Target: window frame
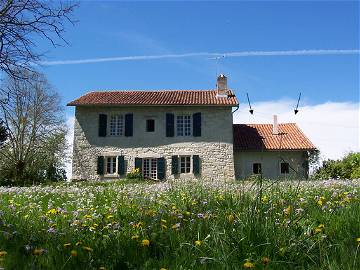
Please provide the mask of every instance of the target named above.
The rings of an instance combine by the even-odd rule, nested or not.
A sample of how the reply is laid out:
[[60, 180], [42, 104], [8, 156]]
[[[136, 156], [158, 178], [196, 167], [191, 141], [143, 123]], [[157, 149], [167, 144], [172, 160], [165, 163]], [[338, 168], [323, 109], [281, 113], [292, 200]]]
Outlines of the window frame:
[[[178, 158], [179, 159], [178, 164], [178, 173], [181, 174], [191, 174], [193, 172], [192, 155], [179, 155]], [[182, 172], [182, 158], [185, 158], [185, 168], [184, 166], [185, 172]], [[186, 158], [189, 158], [189, 166], [186, 165], [188, 162], [187, 163]], [[187, 173], [186, 169], [190, 170]]]
[[[144, 157], [146, 158], [142, 158], [142, 174], [144, 178], [145, 179], [158, 180], [157, 174], [158, 172], [157, 158], [149, 157]], [[147, 161], [149, 162], [148, 167], [149, 165], [149, 176], [151, 177], [147, 178], [145, 176], [145, 172], [147, 165], [146, 166]], [[155, 169], [153, 172], [153, 167], [155, 164]], [[155, 175], [155, 176], [153, 179], [152, 176]]]
[[[156, 129], [155, 123], [155, 119], [151, 118], [147, 119], [146, 120], [146, 129], [145, 127], [146, 132], [155, 132], [155, 127]], [[153, 130], [149, 130], [149, 121], [152, 121], [153, 123]]]
[[[257, 163], [253, 163], [252, 166], [252, 170], [253, 174], [258, 175], [262, 174], [262, 163], [256, 162]], [[255, 172], [255, 166], [258, 166], [257, 172]]]
[[[117, 156], [113, 156], [109, 155], [110, 156], [104, 156], [105, 161], [104, 164], [104, 176], [113, 176], [118, 175], [118, 158]], [[115, 159], [115, 163], [114, 160], [110, 161], [110, 171], [114, 171], [113, 173], [109, 173], [108, 171], [108, 167], [109, 159]], [[115, 165], [115, 169], [114, 167]]]
[[[190, 114], [177, 114], [175, 118], [175, 122], [176, 136], [179, 137], [188, 137], [192, 136], [192, 124], [193, 126], [192, 119], [192, 115]], [[182, 119], [182, 126], [180, 130], [179, 128], [179, 123], [178, 119], [181, 117]], [[185, 117], [186, 117], [188, 121], [188, 126], [185, 122]], [[186, 135], [186, 128], [188, 128], [188, 135]], [[181, 129], [181, 134], [179, 134], [179, 132]]]
[[[287, 162], [281, 162], [280, 165], [280, 174], [284, 175], [288, 175], [290, 172], [290, 164]], [[287, 165], [287, 172], [282, 172], [282, 168], [283, 170], [282, 165], [284, 165], [282, 164]]]
[[[114, 137], [120, 137], [125, 135], [125, 118], [124, 114], [120, 114], [113, 113], [115, 114], [110, 114], [109, 125], [109, 136]], [[114, 117], [116, 118], [115, 121], [115, 127], [114, 125], [115, 133], [113, 134], [112, 126], [113, 124], [113, 119]], [[121, 123], [120, 121], [121, 119]]]

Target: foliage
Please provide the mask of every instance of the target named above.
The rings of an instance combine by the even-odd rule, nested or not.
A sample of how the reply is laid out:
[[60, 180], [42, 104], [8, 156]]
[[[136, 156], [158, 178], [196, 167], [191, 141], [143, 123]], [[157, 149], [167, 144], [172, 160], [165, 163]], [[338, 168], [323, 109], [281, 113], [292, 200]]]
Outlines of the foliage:
[[330, 178], [337, 179], [356, 179], [360, 178], [360, 153], [350, 153], [340, 160], [328, 160], [324, 161], [321, 167], [317, 169], [313, 176], [314, 179], [332, 179]]
[[58, 184], [49, 186], [25, 188], [0, 188], [0, 268], [11, 269], [219, 269], [360, 269], [359, 251], [360, 243], [359, 234], [360, 204], [359, 197], [360, 181], [308, 181], [299, 186], [285, 182], [265, 182], [261, 197], [258, 189], [251, 189], [252, 183], [245, 182], [224, 184], [191, 181], [171, 183], [141, 184], [122, 184], [121, 180], [116, 182]]
[[60, 2], [36, 0], [2, 0], [0, 3], [0, 70], [15, 79], [26, 78], [27, 73], [18, 73], [18, 68], [26, 69], [33, 72], [34, 63], [41, 59], [42, 54], [35, 51], [36, 43], [32, 40], [42, 38], [49, 41], [53, 46], [57, 46], [57, 39], [66, 43], [63, 38], [66, 22], [74, 23], [70, 16], [77, 5], [70, 2], [66, 3]]
[[3, 145], [7, 138], [8, 137], [6, 128], [3, 121], [1, 119], [0, 121], [0, 148]]
[[139, 168], [134, 168], [131, 172], [127, 174], [126, 178], [129, 179], [142, 180], [143, 178], [143, 176]]
[[[29, 73], [25, 71], [18, 71], [26, 73], [28, 80], [17, 80], [10, 77], [4, 83], [3, 87], [8, 94], [7, 101], [0, 104], [0, 115], [4, 120], [5, 127], [8, 132], [8, 137], [0, 152], [1, 161], [0, 168], [2, 180], [14, 184], [29, 184], [49, 180], [59, 180], [62, 176], [61, 169], [66, 158], [66, 144], [65, 135], [67, 131], [65, 121], [63, 108], [60, 104], [60, 99], [58, 95], [42, 74], [36, 73]], [[45, 179], [48, 177], [52, 179]]]

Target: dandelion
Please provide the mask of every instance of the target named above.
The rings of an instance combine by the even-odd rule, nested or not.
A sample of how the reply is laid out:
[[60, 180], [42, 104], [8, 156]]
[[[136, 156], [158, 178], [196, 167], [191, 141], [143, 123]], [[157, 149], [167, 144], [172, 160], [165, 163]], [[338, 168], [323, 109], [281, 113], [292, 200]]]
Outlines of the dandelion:
[[7, 252], [5, 251], [0, 251], [0, 257], [3, 257], [7, 255]]
[[150, 245], [150, 241], [146, 239], [144, 239], [143, 241], [142, 239], [141, 245], [144, 247], [148, 247]]
[[263, 203], [267, 203], [268, 202], [268, 198], [265, 194], [263, 197], [262, 195], [261, 202]]
[[56, 214], [59, 212], [57, 210], [53, 208], [53, 209], [48, 210], [46, 214], [47, 215]]
[[244, 263], [243, 266], [244, 268], [248, 269], [255, 268], [255, 265], [252, 263], [248, 261]]
[[71, 246], [71, 243], [65, 243], [63, 246], [66, 248]]
[[196, 247], [201, 246], [202, 242], [200, 240], [196, 240], [195, 242], [195, 246], [198, 246]]
[[355, 239], [357, 240], [356, 241], [360, 247], [360, 237], [359, 237]]
[[85, 246], [84, 245], [83, 249], [89, 252], [92, 252], [93, 250], [91, 247]]
[[70, 253], [72, 257], [76, 257], [78, 254], [76, 250], [71, 250], [71, 252]]
[[228, 218], [229, 223], [233, 223], [235, 218], [233, 214], [229, 214], [231, 215], [228, 215], [227, 220]]

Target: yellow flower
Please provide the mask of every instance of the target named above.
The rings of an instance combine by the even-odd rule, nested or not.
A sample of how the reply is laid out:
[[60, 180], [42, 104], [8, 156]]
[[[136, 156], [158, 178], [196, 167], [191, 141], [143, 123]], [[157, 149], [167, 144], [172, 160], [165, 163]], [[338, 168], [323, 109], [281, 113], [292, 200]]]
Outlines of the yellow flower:
[[59, 212], [55, 209], [51, 209], [47, 211], [46, 215], [55, 214], [56, 214]]
[[270, 260], [268, 257], [262, 257], [261, 262], [265, 265], [269, 264]]
[[159, 269], [161, 270], [167, 270], [167, 269], [162, 267], [162, 268]]
[[320, 207], [321, 206], [323, 205], [323, 201], [321, 199], [317, 201], [317, 203]]
[[199, 246], [203, 243], [199, 240], [196, 240], [195, 242], [195, 246]]
[[45, 252], [45, 250], [43, 249], [35, 249], [33, 252], [33, 254], [38, 256], [44, 254]]
[[356, 239], [356, 240], [359, 246], [360, 244], [360, 237], [359, 237], [357, 238]]
[[139, 237], [139, 235], [134, 235], [130, 238], [133, 240], [137, 240]]
[[320, 224], [318, 227], [318, 228], [322, 229], [326, 226], [324, 224]]
[[92, 252], [93, 250], [91, 247], [85, 246], [84, 245], [83, 249], [89, 252]]
[[71, 245], [71, 243], [65, 243], [64, 245], [65, 249], [66, 247], [70, 247]]
[[71, 250], [70, 254], [71, 254], [72, 257], [76, 257], [77, 255], [77, 251], [75, 250]]
[[110, 219], [114, 217], [113, 215], [109, 215], [108, 214], [107, 219]]
[[98, 268], [100, 269], [98, 270], [106, 270], [106, 268], [102, 266]]
[[265, 194], [263, 197], [262, 195], [261, 202], [263, 203], [267, 203], [268, 202], [268, 198]]
[[79, 241], [74, 245], [78, 246], [82, 244], [82, 241]]
[[142, 239], [141, 245], [145, 247], [148, 247], [150, 245], [150, 241], [146, 239], [144, 239], [143, 241]]
[[316, 232], [314, 233], [321, 233], [322, 231], [322, 229], [317, 227], [317, 229], [316, 227], [314, 231]]
[[243, 266], [244, 268], [248, 269], [255, 268], [255, 265], [252, 263], [248, 261], [244, 263]]
[[5, 251], [0, 251], [0, 257], [3, 257], [7, 255], [7, 252]]
[[229, 214], [227, 218], [230, 223], [234, 223], [233, 222], [235, 218], [233, 214], [230, 214], [230, 216]]
[[289, 215], [291, 212], [291, 205], [289, 205], [285, 210], [284, 208], [284, 213], [285, 215]]

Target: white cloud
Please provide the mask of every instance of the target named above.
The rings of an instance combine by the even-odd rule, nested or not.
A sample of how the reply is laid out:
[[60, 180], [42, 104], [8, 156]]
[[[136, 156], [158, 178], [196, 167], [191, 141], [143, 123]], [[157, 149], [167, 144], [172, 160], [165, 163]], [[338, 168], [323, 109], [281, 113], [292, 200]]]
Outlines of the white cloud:
[[216, 57], [242, 57], [265, 56], [294, 56], [305, 55], [309, 56], [314, 55], [334, 55], [355, 54], [360, 54], [360, 50], [356, 49], [335, 49], [331, 50], [317, 49], [312, 49], [310, 50], [297, 50], [275, 51], [252, 51], [230, 52], [215, 53], [205, 52], [195, 52], [180, 54], [173, 54], [151, 55], [129, 56], [125, 56], [102, 58], [79, 59], [73, 60], [65, 60], [45, 61], [41, 61], [36, 64], [45, 66], [58, 65], [86, 64], [93, 63], [127, 61], [152, 60], [161, 59], [179, 58], [200, 57], [205, 57], [209, 58]]
[[296, 105], [296, 100], [279, 100], [275, 101], [258, 102], [251, 105], [254, 110], [254, 116], [248, 112], [248, 104], [242, 104], [237, 112], [234, 113], [234, 123], [272, 123], [273, 114], [278, 114], [278, 122], [293, 122], [298, 124], [305, 134], [318, 148], [321, 152], [321, 157], [327, 159], [327, 158], [336, 159], [340, 158], [345, 154], [351, 151], [360, 151], [359, 138], [360, 138], [359, 129], [359, 103], [343, 102], [329, 102], [313, 105], [306, 105], [299, 107], [299, 111], [297, 115], [294, 114], [294, 109]]

